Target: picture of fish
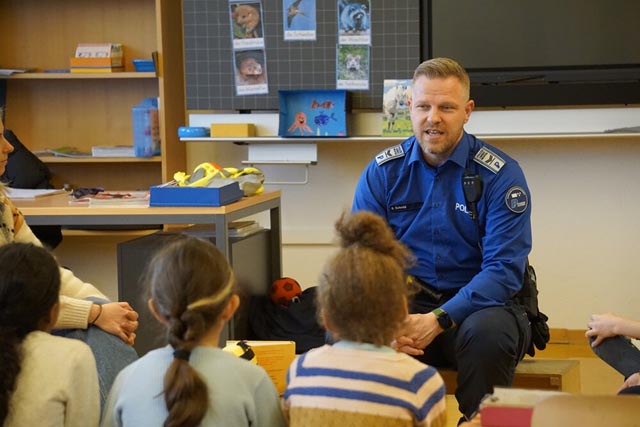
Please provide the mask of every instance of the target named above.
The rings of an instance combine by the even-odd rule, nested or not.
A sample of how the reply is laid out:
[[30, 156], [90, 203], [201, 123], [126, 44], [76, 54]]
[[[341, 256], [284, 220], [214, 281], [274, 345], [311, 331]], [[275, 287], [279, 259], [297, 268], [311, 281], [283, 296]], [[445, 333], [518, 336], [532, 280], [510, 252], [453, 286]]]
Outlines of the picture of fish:
[[329, 122], [331, 120], [338, 121], [335, 117], [335, 113], [331, 113], [331, 115], [330, 116], [324, 113], [325, 112], [320, 112], [320, 114], [316, 115], [314, 118], [314, 124], [318, 126], [326, 126]]
[[313, 101], [312, 99], [311, 109], [321, 108], [327, 110], [325, 109], [330, 109], [334, 107], [334, 103], [332, 101], [328, 100], [323, 102], [318, 102], [315, 98]]

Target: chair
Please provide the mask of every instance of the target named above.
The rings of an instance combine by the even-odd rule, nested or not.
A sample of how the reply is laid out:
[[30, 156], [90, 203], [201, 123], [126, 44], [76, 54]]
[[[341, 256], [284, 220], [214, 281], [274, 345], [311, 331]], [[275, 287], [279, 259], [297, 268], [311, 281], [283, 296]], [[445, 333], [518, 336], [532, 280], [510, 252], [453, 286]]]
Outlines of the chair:
[[640, 396], [602, 396], [566, 395], [547, 398], [535, 405], [532, 416], [531, 427], [568, 427], [572, 426], [589, 427], [640, 427]]

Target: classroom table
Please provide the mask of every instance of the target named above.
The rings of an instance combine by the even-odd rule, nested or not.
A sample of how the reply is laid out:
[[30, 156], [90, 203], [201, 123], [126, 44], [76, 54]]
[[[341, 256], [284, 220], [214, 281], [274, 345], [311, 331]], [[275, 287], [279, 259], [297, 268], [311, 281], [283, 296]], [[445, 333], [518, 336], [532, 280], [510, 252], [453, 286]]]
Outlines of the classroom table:
[[270, 214], [270, 234], [272, 257], [272, 270], [274, 278], [280, 277], [282, 272], [281, 251], [281, 230], [280, 191], [274, 191], [243, 198], [239, 201], [218, 207], [121, 207], [117, 206], [95, 207], [79, 204], [71, 204], [72, 196], [60, 194], [29, 199], [21, 199], [11, 200], [20, 209], [29, 225], [94, 226], [107, 226], [169, 224], [215, 224], [215, 245], [228, 257], [230, 248], [229, 243], [228, 225], [232, 221], [268, 210]]

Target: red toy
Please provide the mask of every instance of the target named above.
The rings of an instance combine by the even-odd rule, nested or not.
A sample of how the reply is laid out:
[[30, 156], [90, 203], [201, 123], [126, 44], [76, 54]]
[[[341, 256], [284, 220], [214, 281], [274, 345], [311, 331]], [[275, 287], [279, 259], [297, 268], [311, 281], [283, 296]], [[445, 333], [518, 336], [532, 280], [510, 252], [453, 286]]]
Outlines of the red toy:
[[276, 280], [272, 284], [270, 296], [273, 303], [277, 305], [288, 306], [290, 302], [298, 298], [303, 293], [300, 284], [295, 279], [288, 277], [283, 277]]

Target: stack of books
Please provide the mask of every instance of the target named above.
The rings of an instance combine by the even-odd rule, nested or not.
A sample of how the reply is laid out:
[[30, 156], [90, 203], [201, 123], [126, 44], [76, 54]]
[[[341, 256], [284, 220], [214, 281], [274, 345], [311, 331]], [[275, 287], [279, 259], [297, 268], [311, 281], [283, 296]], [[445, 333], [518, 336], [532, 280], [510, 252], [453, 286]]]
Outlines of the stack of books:
[[123, 48], [121, 43], [99, 43], [95, 44], [85, 43], [79, 43], [76, 48], [75, 55], [70, 60], [70, 73], [100, 73], [124, 71]]
[[84, 197], [70, 201], [70, 204], [88, 204], [89, 207], [149, 207], [149, 191], [104, 191], [93, 195], [88, 195]]
[[123, 146], [92, 146], [92, 157], [135, 157], [134, 146]]

